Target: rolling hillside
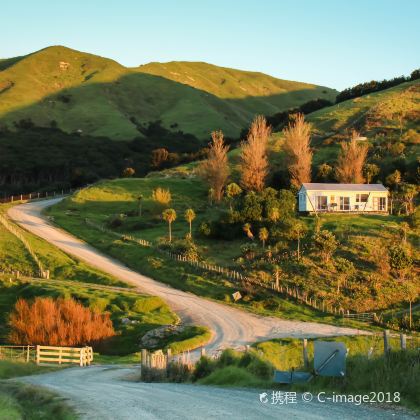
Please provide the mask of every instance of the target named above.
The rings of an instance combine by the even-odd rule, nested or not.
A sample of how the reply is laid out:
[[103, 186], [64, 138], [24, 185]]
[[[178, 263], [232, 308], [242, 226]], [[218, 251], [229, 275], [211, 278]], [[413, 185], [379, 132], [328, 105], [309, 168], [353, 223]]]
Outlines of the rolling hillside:
[[280, 80], [263, 74], [223, 68], [204, 63], [174, 62], [164, 64], [152, 63], [135, 68], [127, 68], [112, 60], [55, 45], [26, 56], [0, 60], [0, 122], [13, 129], [15, 121], [30, 118], [36, 125], [48, 127], [52, 125], [68, 132], [80, 130], [85, 134], [121, 140], [141, 136], [136, 126], [160, 119], [165, 127], [193, 134], [201, 139], [206, 138], [211, 130], [221, 128], [230, 136], [235, 136], [246, 126], [256, 113], [272, 114], [317, 98], [333, 99], [337, 92], [331, 89], [303, 83]]

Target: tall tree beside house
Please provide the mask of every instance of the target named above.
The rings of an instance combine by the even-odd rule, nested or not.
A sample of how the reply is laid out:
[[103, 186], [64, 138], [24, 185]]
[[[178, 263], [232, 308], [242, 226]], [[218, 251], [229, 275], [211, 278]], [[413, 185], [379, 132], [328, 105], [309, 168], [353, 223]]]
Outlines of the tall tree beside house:
[[311, 125], [304, 120], [304, 115], [300, 113], [295, 116], [293, 121], [284, 130], [284, 136], [285, 140], [284, 144], [284, 148], [287, 158], [288, 169], [290, 176], [291, 184], [296, 187], [300, 187], [302, 183], [306, 183], [311, 181], [311, 169], [313, 152], [310, 147], [310, 139]]
[[241, 186], [246, 190], [259, 192], [263, 190], [265, 186], [265, 180], [268, 173], [269, 162], [268, 164], [267, 149], [268, 141], [271, 134], [271, 126], [268, 125], [264, 116], [259, 115], [253, 121], [249, 130], [246, 141], [242, 142], [241, 147], [240, 163], [241, 179]]
[[173, 209], [167, 209], [163, 211], [162, 216], [163, 219], [168, 222], [169, 236], [169, 242], [173, 241], [172, 240], [172, 223], [176, 220], [177, 214], [176, 216], [176, 211]]
[[221, 131], [215, 131], [211, 133], [212, 141], [209, 146], [207, 158], [199, 167], [199, 172], [209, 185], [212, 192], [212, 197], [216, 202], [220, 202], [223, 196], [223, 191], [230, 174], [230, 169], [229, 169], [227, 153], [230, 147], [226, 145], [225, 146], [223, 132]]
[[363, 174], [366, 180], [367, 184], [370, 184], [375, 177], [380, 173], [380, 169], [376, 164], [372, 164], [368, 163], [364, 165], [363, 170]]
[[363, 174], [363, 170], [368, 150], [368, 146], [358, 141], [360, 134], [353, 130], [350, 142], [341, 142], [341, 150], [338, 159], [336, 169], [336, 176], [338, 181], [342, 183], [364, 183], [365, 180]]

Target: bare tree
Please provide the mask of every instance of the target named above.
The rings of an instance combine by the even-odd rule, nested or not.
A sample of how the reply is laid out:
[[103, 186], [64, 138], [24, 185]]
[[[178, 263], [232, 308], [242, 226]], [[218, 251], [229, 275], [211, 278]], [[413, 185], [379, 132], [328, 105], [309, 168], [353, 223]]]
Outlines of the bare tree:
[[286, 153], [288, 164], [288, 168], [291, 179], [291, 184], [297, 187], [300, 187], [302, 183], [309, 182], [311, 181], [311, 167], [313, 154], [310, 145], [310, 137], [311, 125], [304, 120], [304, 114], [299, 113], [284, 131], [285, 142], [284, 143], [284, 149]]
[[336, 169], [336, 176], [338, 181], [344, 183], [363, 183], [365, 180], [363, 174], [363, 170], [368, 150], [368, 146], [357, 141], [360, 135], [357, 131], [353, 131], [350, 142], [341, 142], [341, 150], [338, 159]]
[[264, 116], [261, 115], [256, 117], [252, 123], [247, 136], [247, 140], [241, 144], [240, 168], [241, 172], [241, 184], [244, 189], [250, 191], [262, 191], [265, 185], [265, 181], [268, 171], [268, 167], [267, 148], [268, 140], [271, 134], [271, 126], [268, 125]]
[[216, 202], [220, 202], [223, 196], [223, 191], [229, 176], [230, 172], [227, 155], [230, 146], [225, 145], [222, 131], [215, 131], [211, 133], [212, 141], [209, 145], [209, 149], [207, 159], [199, 166], [199, 172], [203, 178], [207, 181], [212, 191], [212, 198], [214, 198]]

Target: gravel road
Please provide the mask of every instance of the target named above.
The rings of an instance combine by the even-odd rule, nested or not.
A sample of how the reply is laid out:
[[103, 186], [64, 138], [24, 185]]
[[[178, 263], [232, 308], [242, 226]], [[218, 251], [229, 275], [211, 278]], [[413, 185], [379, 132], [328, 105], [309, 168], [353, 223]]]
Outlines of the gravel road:
[[132, 284], [145, 293], [162, 297], [170, 306], [184, 321], [207, 326], [214, 332], [213, 340], [207, 346], [206, 351], [211, 352], [225, 347], [238, 348], [259, 341], [273, 338], [292, 337], [309, 337], [357, 334], [361, 331], [351, 328], [344, 328], [320, 323], [285, 320], [273, 317], [262, 317], [226, 305], [202, 298], [192, 294], [178, 290], [140, 274], [128, 268], [120, 262], [101, 253], [91, 246], [68, 233], [50, 224], [41, 214], [42, 210], [58, 202], [60, 198], [42, 201], [32, 202], [12, 207], [8, 213], [11, 218], [27, 230], [46, 240], [66, 252], [122, 280]]
[[126, 420], [130, 419], [155, 420], [189, 420], [226, 419], [233, 420], [308, 419], [319, 420], [332, 419], [336, 420], [355, 419], [412, 419], [417, 418], [398, 408], [383, 409], [372, 406], [358, 406], [348, 403], [317, 402], [316, 394], [311, 402], [303, 402], [302, 395], [298, 394], [295, 403], [281, 404], [272, 404], [272, 390], [267, 390], [267, 403], [261, 403], [259, 395], [263, 390], [243, 390], [181, 384], [155, 383], [141, 383], [126, 380], [138, 372], [138, 368], [132, 367], [92, 366], [85, 368], [70, 368], [47, 374], [18, 378], [29, 383], [45, 386], [67, 398], [82, 419], [99, 420]]

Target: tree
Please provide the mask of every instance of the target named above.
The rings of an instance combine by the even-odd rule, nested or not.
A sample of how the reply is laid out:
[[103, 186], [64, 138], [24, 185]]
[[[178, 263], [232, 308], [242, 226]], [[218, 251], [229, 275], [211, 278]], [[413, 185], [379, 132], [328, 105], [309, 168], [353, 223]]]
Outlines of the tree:
[[380, 170], [380, 168], [375, 164], [370, 164], [368, 163], [364, 165], [363, 170], [363, 174], [366, 180], [367, 184], [370, 184], [373, 179], [379, 174]]
[[137, 196], [138, 206], [138, 216], [141, 217], [142, 215], [142, 206], [143, 196], [144, 195], [140, 194]]
[[300, 261], [300, 243], [301, 239], [305, 236], [308, 230], [307, 225], [299, 220], [295, 220], [297, 221], [294, 221], [288, 233], [289, 238], [295, 240], [297, 240], [297, 260]]
[[20, 298], [16, 303], [9, 319], [10, 332], [9, 337], [10, 342], [19, 345], [27, 345], [76, 346], [96, 343], [104, 339], [116, 335], [109, 314], [102, 314], [84, 306], [71, 298], [64, 298], [55, 299], [48, 297], [37, 297], [32, 303]]
[[393, 211], [393, 206], [394, 198], [395, 194], [398, 189], [402, 179], [401, 176], [401, 172], [397, 170], [395, 170], [392, 174], [388, 175], [385, 180], [385, 185], [387, 185], [390, 189], [390, 212], [392, 215]]
[[123, 177], [127, 178], [129, 177], [133, 177], [135, 173], [135, 170], [133, 168], [129, 167], [128, 167], [123, 170]]
[[260, 115], [256, 117], [252, 123], [247, 136], [247, 140], [241, 144], [240, 166], [241, 176], [241, 184], [244, 189], [248, 191], [262, 191], [265, 185], [265, 179], [268, 173], [268, 167], [267, 148], [268, 140], [271, 134], [271, 128], [267, 123], [265, 117]]
[[313, 238], [314, 244], [319, 251], [324, 263], [328, 263], [333, 254], [338, 246], [338, 242], [335, 237], [333, 233], [327, 230], [320, 230], [319, 233], [316, 233]]
[[280, 212], [278, 208], [276, 207], [271, 207], [268, 212], [268, 218], [271, 222], [276, 223], [280, 218]]
[[223, 191], [230, 173], [227, 154], [229, 147], [224, 144], [224, 139], [222, 131], [215, 131], [211, 133], [212, 141], [209, 145], [209, 149], [207, 155], [207, 159], [199, 166], [199, 172], [213, 191], [213, 197], [216, 202], [220, 202], [223, 196]]
[[401, 197], [406, 211], [406, 215], [411, 215], [414, 211], [414, 199], [418, 193], [419, 189], [418, 185], [404, 183], [401, 187]]
[[409, 224], [405, 222], [402, 222], [400, 225], [400, 231], [403, 244], [406, 245], [407, 241], [407, 234], [409, 230]]
[[393, 245], [389, 250], [389, 261], [391, 267], [398, 276], [400, 280], [404, 279], [412, 265], [413, 261], [411, 256], [410, 256], [406, 247], [399, 245]]
[[231, 183], [227, 185], [226, 190], [226, 197], [227, 197], [229, 201], [229, 205], [231, 212], [232, 210], [232, 203], [235, 197], [240, 195], [242, 192], [242, 188], [241, 190], [240, 186], [235, 183]]
[[171, 194], [169, 189], [165, 189], [159, 187], [154, 190], [153, 191], [152, 196], [153, 200], [163, 206], [168, 206], [171, 201]]
[[243, 227], [243, 231], [244, 231], [249, 239], [253, 240], [254, 238], [254, 236], [251, 230], [251, 224], [249, 223], [245, 223]]
[[402, 286], [405, 299], [405, 300], [409, 302], [409, 328], [411, 331], [412, 325], [412, 303], [418, 299], [419, 293], [419, 288], [418, 284], [410, 281], [405, 281]]
[[345, 285], [347, 284], [347, 280], [350, 276], [354, 274], [355, 270], [354, 266], [352, 262], [346, 259], [341, 257], [337, 257], [335, 260], [335, 265], [338, 272], [337, 279], [337, 294], [341, 293], [340, 292], [341, 284], [343, 281]]
[[169, 242], [173, 241], [172, 240], [172, 229], [171, 227], [172, 223], [176, 220], [177, 214], [176, 216], [176, 211], [173, 209], [167, 209], [163, 211], [162, 216], [164, 220], [168, 222], [169, 234]]
[[322, 163], [322, 164], [318, 166], [317, 173], [317, 178], [323, 181], [324, 182], [331, 181], [333, 177], [333, 168], [327, 163]]
[[265, 248], [265, 244], [268, 239], [269, 235], [269, 234], [268, 230], [264, 227], [262, 227], [259, 231], [259, 238], [262, 243], [263, 247], [264, 250]]
[[311, 167], [313, 154], [310, 145], [310, 139], [311, 125], [305, 122], [303, 114], [299, 113], [284, 131], [284, 136], [285, 140], [284, 144], [284, 148], [287, 158], [288, 168], [291, 180], [291, 184], [296, 187], [300, 187], [302, 183], [309, 182], [311, 181]]
[[196, 215], [193, 209], [190, 208], [185, 211], [185, 216], [184, 214], [185, 219], [189, 224], [189, 238], [192, 239], [192, 221], [195, 219]]
[[168, 160], [169, 154], [168, 150], [164, 148], [157, 148], [159, 149], [154, 149], [152, 152], [152, 156], [151, 163], [152, 167], [157, 169], [158, 168], [165, 162]]
[[364, 183], [363, 168], [367, 154], [368, 148], [366, 144], [361, 143], [357, 140], [361, 135], [355, 131], [353, 131], [351, 139], [349, 143], [343, 142], [341, 144], [341, 150], [337, 160], [336, 172], [337, 180], [342, 183]]

